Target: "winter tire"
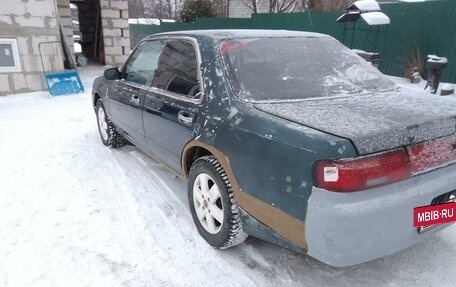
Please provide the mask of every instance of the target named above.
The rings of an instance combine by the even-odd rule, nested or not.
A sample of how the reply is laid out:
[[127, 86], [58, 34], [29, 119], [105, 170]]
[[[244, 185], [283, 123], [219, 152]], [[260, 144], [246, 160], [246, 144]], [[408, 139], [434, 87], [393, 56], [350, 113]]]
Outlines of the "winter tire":
[[206, 156], [200, 158], [195, 161], [190, 170], [188, 185], [188, 196], [191, 213], [195, 224], [202, 237], [211, 245], [216, 248], [225, 249], [240, 244], [249, 236], [243, 231], [240, 216], [240, 211], [235, 199], [231, 185], [225, 172], [218, 161], [212, 156]]
[[124, 145], [124, 141], [122, 136], [116, 132], [115, 127], [109, 119], [107, 115], [102, 101], [98, 100], [96, 104], [96, 108], [97, 124], [100, 136], [102, 141], [104, 145], [111, 148], [115, 148], [120, 147]]

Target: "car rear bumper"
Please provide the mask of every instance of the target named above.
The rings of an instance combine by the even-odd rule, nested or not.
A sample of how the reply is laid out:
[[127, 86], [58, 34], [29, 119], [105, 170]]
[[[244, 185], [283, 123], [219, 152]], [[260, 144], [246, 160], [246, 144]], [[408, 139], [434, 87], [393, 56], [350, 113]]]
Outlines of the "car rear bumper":
[[404, 249], [432, 235], [451, 224], [440, 225], [421, 234], [413, 227], [413, 211], [415, 207], [430, 205], [433, 198], [456, 189], [456, 164], [443, 168], [396, 183], [364, 191], [349, 193], [343, 193], [331, 192], [314, 187], [308, 205], [306, 220], [306, 237], [309, 255], [329, 265], [343, 267], [354, 265], [375, 259]]

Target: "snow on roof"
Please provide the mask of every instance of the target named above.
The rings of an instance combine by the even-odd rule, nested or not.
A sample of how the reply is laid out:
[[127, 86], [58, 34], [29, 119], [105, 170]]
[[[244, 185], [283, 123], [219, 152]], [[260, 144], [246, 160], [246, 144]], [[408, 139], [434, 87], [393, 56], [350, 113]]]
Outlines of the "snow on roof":
[[369, 12], [367, 13], [362, 13], [361, 16], [366, 23], [371, 26], [380, 25], [386, 25], [390, 24], [390, 18], [385, 14], [381, 12]]
[[358, 20], [360, 16], [361, 12], [357, 11], [347, 11], [349, 12], [345, 13], [339, 17], [336, 21], [337, 22], [353, 22]]
[[448, 61], [446, 57], [441, 57], [434, 55], [428, 55], [427, 58], [428, 58], [427, 62], [438, 63], [447, 64]]
[[355, 2], [348, 7], [348, 10], [352, 10], [357, 9], [361, 11], [362, 12], [366, 12], [379, 11], [381, 10], [379, 4], [374, 0], [360, 0]]
[[133, 19], [135, 18], [131, 18], [127, 20], [129, 24], [138, 24], [155, 25], [159, 25], [163, 22], [176, 22], [176, 20], [171, 19], [167, 19], [149, 18], [141, 18]]

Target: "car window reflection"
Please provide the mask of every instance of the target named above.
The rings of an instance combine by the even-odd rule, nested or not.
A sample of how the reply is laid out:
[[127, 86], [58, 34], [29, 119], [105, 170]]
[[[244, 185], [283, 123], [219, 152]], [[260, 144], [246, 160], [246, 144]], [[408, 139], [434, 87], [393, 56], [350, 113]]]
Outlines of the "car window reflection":
[[155, 72], [160, 54], [162, 52], [164, 45], [164, 41], [149, 41], [141, 44], [135, 51], [126, 64], [123, 75], [123, 78], [127, 81], [143, 85], [150, 86]]
[[197, 60], [195, 50], [193, 46], [190, 42], [183, 40], [172, 40], [167, 42], [159, 59], [153, 82], [153, 87], [180, 94], [190, 98], [198, 97], [200, 91], [197, 76]]

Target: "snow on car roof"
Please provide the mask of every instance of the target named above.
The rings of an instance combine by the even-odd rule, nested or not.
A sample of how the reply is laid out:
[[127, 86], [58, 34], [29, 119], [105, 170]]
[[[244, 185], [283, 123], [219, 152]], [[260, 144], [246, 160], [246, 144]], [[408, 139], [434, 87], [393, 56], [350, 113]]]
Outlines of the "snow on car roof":
[[258, 38], [281, 37], [317, 37], [322, 38], [327, 37], [329, 38], [330, 36], [324, 34], [309, 32], [298, 31], [280, 30], [272, 30], [250, 29], [220, 29], [216, 30], [199, 30], [179, 31], [160, 33], [151, 36], [166, 35], [195, 36], [205, 36], [211, 38], [223, 39], [232, 38]]

